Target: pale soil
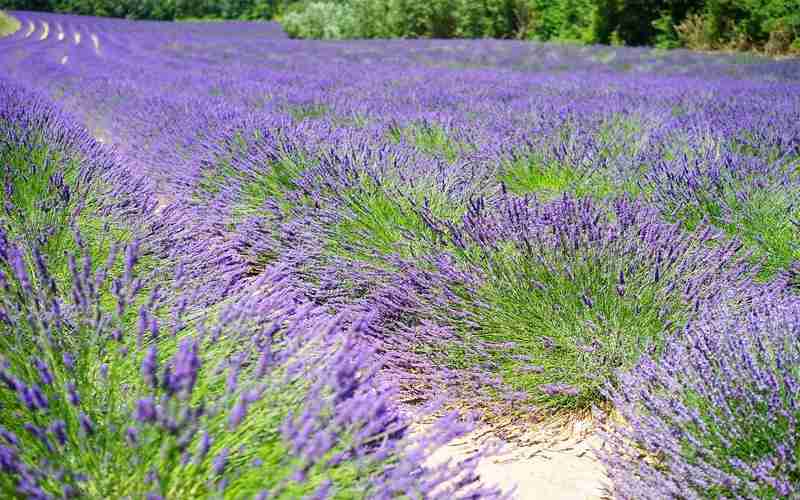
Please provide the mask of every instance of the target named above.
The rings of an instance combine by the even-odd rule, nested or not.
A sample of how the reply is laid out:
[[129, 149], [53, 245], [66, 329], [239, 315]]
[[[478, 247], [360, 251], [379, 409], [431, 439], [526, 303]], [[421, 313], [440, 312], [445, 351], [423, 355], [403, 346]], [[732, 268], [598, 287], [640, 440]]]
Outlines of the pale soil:
[[442, 463], [449, 459], [457, 462], [466, 458], [483, 446], [499, 444], [503, 447], [501, 452], [483, 459], [479, 464], [478, 471], [484, 484], [500, 486], [505, 492], [514, 489], [512, 498], [522, 500], [545, 500], [549, 499], [580, 500], [597, 500], [610, 498], [606, 491], [609, 484], [603, 468], [592, 450], [602, 447], [602, 439], [592, 430], [596, 427], [589, 421], [583, 420], [566, 425], [559, 423], [533, 425], [531, 430], [515, 429], [513, 434], [504, 438], [497, 431], [479, 429], [437, 451], [431, 459], [431, 465]]

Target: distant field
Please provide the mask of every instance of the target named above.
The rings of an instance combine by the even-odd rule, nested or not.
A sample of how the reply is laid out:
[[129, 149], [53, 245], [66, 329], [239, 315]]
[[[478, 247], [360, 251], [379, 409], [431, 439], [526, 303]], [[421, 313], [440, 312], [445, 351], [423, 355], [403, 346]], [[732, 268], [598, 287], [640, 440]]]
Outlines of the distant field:
[[[477, 428], [508, 439], [508, 421], [522, 434], [559, 421], [588, 421], [609, 488], [603, 494], [621, 498], [789, 498], [800, 494], [800, 295], [800, 60], [603, 46], [575, 46], [499, 40], [290, 41], [275, 22], [142, 22], [15, 11], [0, 22], [0, 124], [0, 172], [4, 188], [0, 234], [0, 496], [40, 498], [504, 498], [514, 484], [486, 473], [492, 450], [470, 448], [465, 462], [436, 467], [432, 456]], [[511, 498], [536, 498], [536, 491], [520, 488]]]

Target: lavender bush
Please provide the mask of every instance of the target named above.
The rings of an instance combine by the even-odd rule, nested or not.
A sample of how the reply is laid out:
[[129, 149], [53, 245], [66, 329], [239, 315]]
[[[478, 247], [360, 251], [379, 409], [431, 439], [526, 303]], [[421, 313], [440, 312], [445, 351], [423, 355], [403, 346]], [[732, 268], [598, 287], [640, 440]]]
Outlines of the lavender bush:
[[690, 228], [695, 227], [702, 222], [712, 224], [748, 246], [759, 260], [763, 260], [762, 278], [770, 278], [789, 269], [798, 258], [798, 234], [796, 224], [798, 195], [794, 170], [798, 160], [792, 149], [780, 158], [770, 161], [729, 151], [723, 152], [712, 150], [685, 152], [678, 158], [660, 162], [647, 174], [644, 189], [656, 205], [660, 207], [665, 216]]
[[[177, 497], [219, 494], [289, 498], [310, 495], [364, 495], [389, 498], [400, 492], [429, 491], [455, 474], [468, 485], [471, 467], [425, 471], [418, 462], [427, 452], [413, 441], [435, 446], [435, 441], [422, 435], [403, 441], [409, 423], [393, 408], [391, 388], [380, 381], [369, 351], [353, 342], [345, 317], [326, 318], [312, 307], [300, 305], [279, 274], [263, 276], [253, 289], [229, 302], [211, 321], [192, 320], [189, 301], [180, 296], [173, 304], [157, 291], [139, 299], [143, 284], [134, 274], [135, 247], [126, 248], [124, 275], [112, 279], [109, 264], [92, 273], [88, 257], [71, 258], [71, 288], [61, 297], [44, 266], [29, 274], [20, 248], [4, 240], [3, 253], [4, 286], [2, 316], [7, 329], [2, 340], [2, 411], [2, 486], [4, 494], [40, 498], [89, 495]], [[448, 419], [435, 428], [454, 437], [468, 429]], [[440, 493], [448, 498], [461, 483], [457, 480]], [[105, 288], [109, 288], [114, 301], [103, 300]]]
[[498, 354], [504, 376], [519, 387], [529, 389], [538, 401], [584, 407], [598, 402], [601, 388], [612, 379], [616, 369], [632, 365], [641, 353], [657, 353], [663, 344], [664, 332], [679, 328], [696, 314], [727, 303], [740, 304], [750, 293], [753, 273], [737, 241], [724, 241], [710, 227], [695, 233], [683, 232], [677, 225], [661, 223], [652, 208], [624, 198], [613, 201], [608, 207], [589, 198], [577, 199], [565, 197], [550, 203], [514, 197], [502, 200], [495, 209], [476, 202], [465, 217], [463, 226], [452, 230], [455, 260], [478, 274], [468, 288], [453, 288], [468, 316], [461, 320], [465, 329], [496, 342], [512, 342]]
[[[4, 495], [34, 498], [147, 496], [157, 498], [216, 495], [281, 498], [347, 496], [386, 498], [415, 491], [448, 499], [469, 486], [470, 495], [500, 496], [499, 491], [474, 485], [476, 456], [466, 463], [427, 468], [424, 461], [436, 447], [469, 430], [469, 423], [450, 414], [426, 432], [410, 434], [408, 418], [394, 402], [395, 388], [379, 374], [380, 366], [371, 349], [358, 341], [364, 322], [354, 313], [327, 314], [305, 301], [280, 269], [271, 270], [239, 292], [210, 307], [201, 308], [204, 289], [195, 287], [183, 264], [162, 266], [152, 257], [142, 271], [141, 243], [134, 235], [128, 244], [110, 241], [101, 234], [79, 232], [104, 216], [125, 228], [128, 234], [147, 236], [152, 227], [127, 225], [117, 198], [83, 224], [83, 209], [106, 195], [85, 171], [102, 161], [109, 170], [118, 167], [90, 138], [78, 144], [58, 127], [80, 131], [53, 107], [21, 111], [14, 89], [6, 87], [4, 160], [8, 161], [6, 196], [7, 216], [0, 231], [0, 317], [3, 323], [0, 365], [0, 490]], [[96, 171], [98, 182], [113, 176]]]
[[669, 344], [660, 359], [644, 358], [631, 373], [622, 376], [620, 387], [612, 391], [611, 396], [624, 422], [612, 431], [603, 457], [620, 498], [791, 498], [799, 492], [797, 427], [798, 411], [798, 324], [796, 299], [787, 300], [768, 295], [747, 314], [727, 314], [704, 317], [691, 325]]

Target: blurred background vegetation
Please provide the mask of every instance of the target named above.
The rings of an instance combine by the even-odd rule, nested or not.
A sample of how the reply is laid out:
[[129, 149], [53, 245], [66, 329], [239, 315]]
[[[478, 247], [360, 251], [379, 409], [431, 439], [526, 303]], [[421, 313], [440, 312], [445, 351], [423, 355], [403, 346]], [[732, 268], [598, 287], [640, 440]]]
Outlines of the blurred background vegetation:
[[208, 18], [225, 19], [275, 19], [281, 22], [290, 36], [304, 38], [376, 38], [415, 37], [448, 38], [454, 37], [475, 38], [487, 37], [561, 41], [594, 44], [649, 45], [664, 48], [684, 47], [699, 50], [756, 50], [774, 55], [800, 52], [800, 0], [0, 0], [0, 7], [21, 10], [44, 10], [92, 15], [164, 20]]

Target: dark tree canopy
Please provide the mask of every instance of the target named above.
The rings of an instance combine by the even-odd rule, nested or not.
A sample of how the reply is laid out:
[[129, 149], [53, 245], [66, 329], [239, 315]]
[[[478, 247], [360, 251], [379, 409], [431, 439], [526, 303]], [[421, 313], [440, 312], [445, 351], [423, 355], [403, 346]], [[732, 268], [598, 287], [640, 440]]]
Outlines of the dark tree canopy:
[[280, 19], [291, 36], [305, 38], [325, 37], [358, 38], [424, 37], [445, 38], [457, 37], [476, 38], [486, 37], [576, 41], [586, 43], [613, 43], [629, 45], [653, 45], [666, 48], [685, 47], [700, 49], [764, 49], [776, 53], [800, 51], [800, 0], [0, 0], [0, 7], [19, 10], [44, 10], [91, 15], [166, 20], [189, 18], [254, 19]]

